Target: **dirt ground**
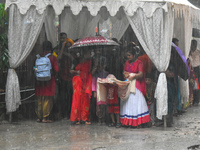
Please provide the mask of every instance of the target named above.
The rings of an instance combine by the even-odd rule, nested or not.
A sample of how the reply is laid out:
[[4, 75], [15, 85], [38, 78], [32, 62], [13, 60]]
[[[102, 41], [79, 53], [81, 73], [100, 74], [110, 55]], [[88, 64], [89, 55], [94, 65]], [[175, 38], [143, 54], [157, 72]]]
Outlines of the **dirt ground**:
[[200, 143], [200, 106], [188, 108], [186, 113], [180, 116], [174, 118], [174, 122], [173, 127], [168, 128], [160, 127], [143, 128], [139, 129], [127, 128], [122, 127], [122, 128], [109, 127], [105, 125], [103, 126], [98, 126], [97, 124], [87, 125], [71, 125], [69, 120], [63, 120], [51, 123], [38, 123], [33, 120], [29, 120], [10, 123], [6, 122], [0, 122], [0, 149], [5, 150], [73, 150], [187, 150], [189, 146], [197, 147]]

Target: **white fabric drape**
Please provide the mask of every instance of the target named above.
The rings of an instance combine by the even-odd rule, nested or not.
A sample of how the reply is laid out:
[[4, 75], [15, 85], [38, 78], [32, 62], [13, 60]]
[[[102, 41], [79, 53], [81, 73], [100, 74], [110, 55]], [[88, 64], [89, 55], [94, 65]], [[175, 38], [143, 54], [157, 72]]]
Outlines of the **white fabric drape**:
[[186, 81], [179, 77], [179, 83], [180, 91], [181, 99], [181, 103], [184, 104], [188, 101], [189, 101], [189, 84], [187, 79]]
[[97, 16], [93, 17], [91, 21], [88, 22], [88, 24], [84, 30], [84, 32], [82, 36], [80, 37], [82, 38], [90, 36], [94, 36], [95, 34], [95, 28], [97, 25], [100, 19], [100, 15], [98, 13]]
[[175, 4], [174, 7], [175, 11], [174, 24], [174, 38], [178, 38], [179, 40], [179, 46], [186, 58], [188, 58], [189, 52], [190, 52], [190, 48], [192, 37], [192, 28], [197, 25], [198, 27], [199, 13], [198, 14], [196, 13], [200, 11], [199, 10], [195, 10], [192, 8], [188, 6], [181, 5]]
[[200, 38], [197, 38], [193, 37], [193, 39], [197, 41], [197, 49], [200, 50]]
[[57, 44], [57, 41], [56, 36], [57, 38], [56, 33], [57, 35], [56, 21], [55, 17], [56, 17], [54, 10], [52, 7], [48, 7], [47, 10], [47, 14], [48, 14], [45, 18], [45, 31], [47, 36], [47, 40], [49, 40], [52, 44], [54, 48]]
[[[180, 8], [178, 7], [182, 7], [176, 5], [177, 9], [181, 9], [182, 11], [182, 13], [176, 13], [176, 15], [174, 21], [174, 37], [178, 39], [179, 41], [179, 46], [183, 53], [186, 58], [188, 58], [190, 50], [190, 48], [192, 37], [192, 14], [193, 10], [192, 9], [188, 7], [187, 9]], [[187, 79], [186, 81], [180, 78], [179, 79], [179, 84], [180, 88], [181, 100], [182, 104], [185, 104], [189, 99], [189, 84]]]
[[118, 13], [117, 12], [116, 16], [110, 17], [110, 18], [112, 25], [112, 30], [111, 28], [112, 37], [117, 38], [119, 41], [123, 35], [128, 27], [129, 26], [129, 22], [123, 9], [120, 9]]
[[44, 14], [42, 15], [38, 14], [35, 8], [31, 7], [25, 15], [21, 15], [16, 5], [12, 5], [9, 10], [9, 24], [8, 43], [9, 53], [10, 59], [9, 57], [10, 68], [13, 68], [8, 70], [6, 89], [6, 97], [5, 95], [6, 106], [7, 112], [14, 112], [18, 108], [21, 103], [20, 99], [20, 88], [18, 78], [16, 73], [14, 69], [18, 67], [27, 57], [31, 51], [36, 41], [41, 29], [44, 19]]
[[169, 8], [168, 13], [165, 13], [164, 9], [160, 8], [156, 9], [152, 17], [147, 18], [144, 12], [141, 8], [139, 8], [134, 16], [127, 16], [131, 26], [143, 48], [154, 64], [158, 70], [159, 71], [161, 72], [158, 79], [158, 82], [155, 93], [155, 96], [157, 100], [157, 117], [162, 120], [162, 116], [167, 114], [168, 110], [168, 97], [166, 76], [164, 72], [167, 70], [169, 64], [171, 53], [171, 43], [173, 32], [173, 26], [174, 14], [170, 7], [167, 8]]
[[[184, 14], [184, 21], [185, 37], [184, 35], [185, 39], [185, 50], [184, 54], [186, 58], [188, 58], [190, 50], [191, 43], [192, 37], [192, 11], [193, 13], [192, 8], [188, 8], [188, 10], [183, 10], [185, 11]], [[182, 79], [179, 81], [180, 85], [181, 100], [182, 104], [185, 104], [189, 99], [189, 84], [188, 80], [185, 81]]]
[[77, 16], [73, 15], [72, 10], [71, 12], [70, 8], [66, 7], [60, 17], [61, 17], [60, 21], [61, 27], [61, 32], [66, 32], [69, 38], [73, 39], [74, 40], [78, 38], [82, 38], [88, 36], [94, 36], [95, 34], [95, 29], [100, 18], [100, 15], [95, 16], [97, 17], [91, 16], [91, 15], [87, 8], [83, 8], [83, 9]]
[[185, 46], [185, 50], [184, 54], [186, 58], [188, 58], [190, 50], [190, 48], [192, 37], [192, 12], [191, 14], [192, 10], [191, 8], [188, 8], [188, 10], [185, 10], [184, 17], [184, 21], [185, 33], [185, 37], [184, 35], [185, 39], [185, 44], [184, 42]]
[[[187, 9], [189, 10], [185, 10], [184, 15], [184, 33], [185, 33], [184, 37], [185, 51], [182, 53], [184, 54], [186, 58], [188, 58], [190, 50], [190, 48], [192, 37], [192, 9], [190, 8]], [[185, 104], [189, 99], [189, 84], [188, 80], [184, 81], [183, 79], [179, 79], [180, 87], [181, 100], [182, 104]]]
[[[83, 8], [79, 15], [76, 16], [72, 14], [71, 10], [67, 6], [61, 15], [61, 32], [66, 32], [68, 35], [68, 37], [74, 39], [81, 38], [89, 36], [94, 36], [95, 34], [95, 30], [97, 26], [98, 22], [100, 22], [99, 31], [100, 29], [100, 34], [108, 38], [116, 38], [119, 40], [122, 36], [126, 30], [129, 24], [129, 23], [128, 19], [127, 19], [123, 9], [120, 9], [116, 15], [117, 16], [110, 16], [109, 13], [105, 7], [101, 8], [97, 16], [93, 16], [88, 12], [87, 8]], [[111, 33], [112, 35], [109, 34]]]
[[[185, 46], [185, 42], [189, 42], [190, 41], [185, 41], [185, 28], [186, 30], [184, 20], [185, 20], [182, 14], [175, 14], [174, 21], [174, 30], [173, 37], [178, 39], [179, 41], [179, 47], [182, 51], [183, 53], [186, 57], [187, 59], [188, 53], [186, 50], [187, 50]], [[189, 80], [185, 81], [183, 79], [179, 78], [179, 83], [181, 98], [182, 103], [184, 103], [188, 100], [189, 96], [189, 92], [188, 81]]]
[[118, 39], [116, 40], [120, 40], [127, 29], [129, 24], [129, 23], [126, 17], [125, 17], [120, 20], [116, 18], [118, 17], [111, 17], [111, 19], [110, 19], [112, 23], [112, 30], [111, 28], [112, 37]]
[[127, 18], [125, 13], [124, 12], [123, 8], [120, 8], [116, 15], [114, 16], [110, 16], [109, 13], [106, 8], [102, 8], [99, 14], [101, 15], [100, 24], [99, 26], [100, 30], [100, 34], [105, 37], [110, 38], [117, 38], [115, 39], [120, 40], [123, 35], [128, 27], [129, 23], [128, 19]]
[[175, 15], [174, 22], [174, 29], [173, 38], [177, 38], [179, 41], [179, 47], [182, 51], [184, 55], [185, 53], [185, 46], [184, 41], [185, 43], [185, 37], [184, 39], [185, 35], [185, 30], [184, 23], [184, 19], [182, 15], [176, 16], [178, 15]]
[[[87, 7], [89, 11], [92, 16], [96, 16], [101, 8], [102, 7], [106, 7], [111, 16], [115, 16], [120, 7], [124, 7], [129, 14], [132, 15], [134, 14], [138, 7], [143, 7], [143, 3], [139, 3], [142, 1], [140, 0], [95, 0], [95, 2], [92, 0], [93, 1], [85, 0], [6, 0], [6, 9], [12, 4], [16, 4], [18, 7], [21, 14], [26, 14], [30, 6], [36, 6], [36, 10], [37, 10], [39, 14], [43, 14], [48, 6], [52, 6], [54, 8], [56, 15], [60, 15], [64, 9], [66, 7], [70, 7], [74, 15], [78, 15], [82, 9], [82, 7]], [[145, 11], [146, 15], [151, 15], [157, 7], [160, 7], [160, 0], [154, 0], [155, 3], [153, 3], [145, 8]], [[164, 3], [169, 0], [165, 0], [167, 1], [163, 1]]]

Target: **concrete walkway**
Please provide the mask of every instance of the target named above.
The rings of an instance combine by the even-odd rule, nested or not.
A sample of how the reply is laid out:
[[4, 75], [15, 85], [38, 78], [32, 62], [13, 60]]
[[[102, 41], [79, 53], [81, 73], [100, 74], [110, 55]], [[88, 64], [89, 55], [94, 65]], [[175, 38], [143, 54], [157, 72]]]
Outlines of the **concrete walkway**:
[[100, 126], [96, 124], [88, 125], [77, 125], [71, 126], [70, 121], [64, 120], [56, 122], [50, 123], [38, 123], [35, 121], [23, 121], [12, 123], [1, 122], [0, 127], [0, 149], [3, 150], [187, 150], [187, 147], [200, 144], [200, 106], [188, 108], [188, 112], [181, 116], [174, 118], [175, 122], [173, 127], [165, 129], [162, 127], [155, 127], [139, 129], [127, 128], [122, 128], [124, 127], [118, 129], [114, 127]]

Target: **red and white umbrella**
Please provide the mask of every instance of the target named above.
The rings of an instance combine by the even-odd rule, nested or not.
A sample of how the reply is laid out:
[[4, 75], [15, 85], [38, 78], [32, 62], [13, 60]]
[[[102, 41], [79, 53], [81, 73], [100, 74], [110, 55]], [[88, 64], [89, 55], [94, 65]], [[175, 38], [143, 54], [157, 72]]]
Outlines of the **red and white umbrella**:
[[114, 41], [110, 39], [108, 39], [102, 36], [93, 36], [89, 37], [86, 37], [82, 39], [80, 39], [71, 46], [70, 49], [77, 48], [92, 46], [119, 46], [119, 44]]

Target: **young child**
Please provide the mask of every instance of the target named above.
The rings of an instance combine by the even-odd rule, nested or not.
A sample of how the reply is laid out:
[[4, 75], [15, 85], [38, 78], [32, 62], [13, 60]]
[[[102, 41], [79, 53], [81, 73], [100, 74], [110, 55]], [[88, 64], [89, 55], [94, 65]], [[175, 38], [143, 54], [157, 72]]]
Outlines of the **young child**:
[[[115, 126], [116, 128], [120, 128], [121, 126], [119, 114], [119, 106], [118, 97], [117, 90], [117, 86], [116, 86], [112, 84], [107, 84], [107, 98], [108, 112], [110, 115], [112, 122], [113, 123], [109, 124], [109, 127], [113, 127]], [[117, 124], [115, 121], [116, 118]]]
[[146, 92], [145, 99], [146, 99], [149, 110], [150, 115], [151, 119], [151, 125], [154, 126], [155, 124], [155, 118], [156, 120], [155, 111], [155, 100], [154, 96], [156, 85], [152, 80], [152, 75], [149, 73], [147, 73], [145, 77], [146, 87]]
[[92, 69], [93, 74], [92, 85], [92, 89], [93, 95], [91, 99], [91, 120], [94, 121], [96, 120], [96, 116], [98, 119], [98, 125], [101, 125], [105, 123], [106, 119], [106, 103], [104, 104], [97, 104], [96, 99], [97, 101], [97, 78], [105, 78], [107, 77], [109, 73], [106, 71], [105, 70], [106, 62], [106, 58], [102, 56], [99, 56], [99, 58], [97, 58], [94, 60], [99, 62], [95, 65], [94, 66], [93, 71]]

